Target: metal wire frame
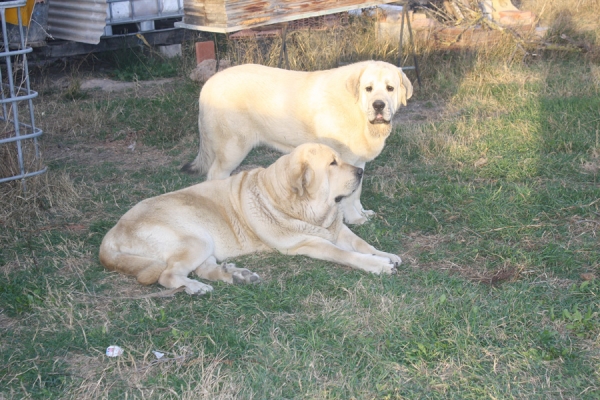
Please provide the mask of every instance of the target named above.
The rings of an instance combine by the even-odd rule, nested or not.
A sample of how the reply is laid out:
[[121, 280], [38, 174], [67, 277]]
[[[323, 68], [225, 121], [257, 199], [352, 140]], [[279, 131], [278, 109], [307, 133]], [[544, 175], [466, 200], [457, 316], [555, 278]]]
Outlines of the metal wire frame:
[[[2, 72], [0, 68], [0, 98], [1, 110], [0, 121], [4, 121], [8, 124], [12, 123], [14, 129], [9, 133], [15, 135], [0, 139], [0, 145], [16, 142], [19, 173], [13, 176], [0, 178], [0, 183], [21, 179], [25, 188], [25, 179], [45, 172], [47, 167], [34, 171], [26, 171], [23, 154], [23, 140], [33, 139], [36, 159], [40, 158], [39, 144], [37, 139], [43, 132], [35, 126], [34, 110], [32, 99], [38, 96], [37, 92], [31, 90], [29, 78], [29, 73], [26, 54], [32, 51], [32, 47], [26, 47], [23, 29], [23, 23], [20, 8], [26, 5], [26, 0], [15, 0], [6, 2], [0, 2], [0, 12], [3, 40], [3, 47], [0, 52], [0, 62], [4, 61], [6, 65], [6, 77], [2, 77]], [[20, 37], [20, 43], [17, 43], [17, 49], [11, 50], [6, 24], [6, 12], [7, 8], [17, 8], [18, 26]], [[23, 80], [17, 88], [15, 84], [15, 78], [12, 57], [22, 57]], [[20, 102], [25, 102], [28, 107], [30, 123], [25, 123], [21, 118], [18, 107]], [[5, 78], [9, 83], [4, 83]]]

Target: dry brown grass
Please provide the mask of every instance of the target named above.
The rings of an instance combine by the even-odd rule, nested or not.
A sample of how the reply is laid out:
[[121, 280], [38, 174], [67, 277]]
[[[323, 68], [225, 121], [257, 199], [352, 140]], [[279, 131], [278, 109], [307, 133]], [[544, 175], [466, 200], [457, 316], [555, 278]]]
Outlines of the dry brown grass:
[[582, 49], [590, 60], [595, 61], [600, 60], [600, 19], [598, 15], [600, 8], [600, 0], [523, 0], [520, 8], [532, 11], [538, 16], [540, 25], [548, 27], [547, 40], [558, 43], [571, 45]]
[[[12, 178], [20, 175], [24, 173], [32, 173], [43, 169], [43, 165], [35, 139], [24, 139], [0, 144], [0, 178]], [[34, 133], [24, 125], [31, 125], [29, 114], [29, 108], [24, 105], [29, 104], [22, 101], [16, 103], [19, 109], [15, 108], [15, 104], [8, 103], [4, 105], [6, 114], [0, 120], [0, 140], [10, 139]], [[17, 117], [19, 121], [18, 131], [14, 125], [15, 111], [18, 112]]]
[[[109, 363], [100, 349], [97, 356], [92, 356], [71, 354], [68, 358], [61, 360], [67, 363], [74, 379], [80, 382], [78, 387], [70, 393], [71, 398], [84, 399], [110, 398], [110, 394], [119, 389], [129, 391], [142, 398], [166, 399], [170, 398], [187, 399], [235, 399], [240, 391], [241, 385], [235, 382], [229, 374], [223, 372], [221, 367], [229, 361], [221, 357], [206, 357], [203, 349], [181, 348], [181, 353], [175, 354], [167, 354], [161, 359], [156, 359], [153, 353], [149, 351], [144, 354], [125, 354]], [[181, 387], [179, 393], [172, 389], [167, 381], [168, 375], [176, 375], [187, 382], [187, 387]], [[158, 383], [150, 387], [146, 387], [143, 382], [152, 377]], [[200, 374], [195, 373], [195, 369], [201, 370]]]
[[33, 230], [34, 226], [44, 224], [55, 214], [76, 216], [81, 215], [78, 205], [83, 187], [75, 184], [67, 173], [56, 173], [49, 172], [27, 179], [25, 189], [19, 180], [0, 184], [0, 226], [26, 230]]
[[[369, 59], [376, 59], [394, 62], [397, 57], [397, 45], [378, 41], [376, 32], [374, 28], [374, 16], [340, 21], [325, 29], [310, 29], [292, 30], [288, 32], [286, 42], [290, 69], [310, 71], [333, 68], [346, 63]], [[281, 35], [272, 37], [252, 37], [240, 39], [229, 39], [228, 44], [229, 50], [227, 57], [231, 59], [233, 64], [256, 63], [277, 67], [279, 63], [282, 42]], [[283, 67], [287, 66], [284, 58]]]
[[599, 27], [598, 16], [598, 11], [600, 8], [600, 1], [596, 0], [522, 0], [520, 8], [523, 10], [529, 10], [533, 12], [538, 16], [541, 25], [550, 26], [553, 24], [562, 22], [562, 18], [571, 18], [579, 30], [584, 31], [597, 31]]

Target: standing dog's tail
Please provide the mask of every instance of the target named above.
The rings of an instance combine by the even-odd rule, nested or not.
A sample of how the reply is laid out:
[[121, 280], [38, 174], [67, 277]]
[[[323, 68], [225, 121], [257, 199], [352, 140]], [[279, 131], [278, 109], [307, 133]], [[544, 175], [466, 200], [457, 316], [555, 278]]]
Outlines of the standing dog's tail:
[[213, 152], [208, 143], [206, 143], [203, 132], [201, 127], [202, 125], [201, 120], [202, 114], [200, 111], [199, 118], [199, 152], [194, 160], [184, 165], [181, 169], [181, 171], [186, 173], [193, 174], [197, 174], [206, 175], [215, 158], [214, 152]]
[[207, 173], [207, 168], [204, 167], [202, 160], [202, 150], [201, 148], [198, 154], [194, 160], [185, 164], [181, 169], [181, 171], [190, 174], [201, 174], [203, 175]]

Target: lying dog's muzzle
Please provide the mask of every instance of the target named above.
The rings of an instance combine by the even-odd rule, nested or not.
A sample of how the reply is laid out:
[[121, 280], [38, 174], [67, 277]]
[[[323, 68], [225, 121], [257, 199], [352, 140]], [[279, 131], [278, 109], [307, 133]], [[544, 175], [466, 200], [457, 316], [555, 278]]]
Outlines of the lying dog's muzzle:
[[354, 174], [356, 178], [354, 182], [353, 187], [351, 193], [345, 196], [342, 195], [338, 196], [334, 199], [336, 203], [339, 203], [342, 199], [351, 195], [359, 186], [364, 173], [364, 172], [363, 168], [357, 167], [351, 167], [354, 168]]

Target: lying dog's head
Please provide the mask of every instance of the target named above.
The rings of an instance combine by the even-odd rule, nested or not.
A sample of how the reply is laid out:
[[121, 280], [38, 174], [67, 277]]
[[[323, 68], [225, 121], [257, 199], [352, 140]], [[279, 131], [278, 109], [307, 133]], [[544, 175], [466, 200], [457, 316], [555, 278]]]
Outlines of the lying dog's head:
[[355, 64], [357, 65], [356, 71], [350, 78], [347, 84], [348, 89], [352, 92], [366, 114], [368, 121], [372, 124], [389, 124], [400, 105], [406, 105], [407, 100], [412, 96], [413, 88], [410, 81], [400, 68], [386, 62], [374, 61]]
[[344, 162], [338, 153], [328, 146], [314, 143], [308, 143], [299, 146], [291, 153], [280, 158], [273, 167], [274, 174], [270, 180], [285, 178], [277, 184], [280, 193], [279, 198], [284, 197], [289, 205], [288, 209], [291, 210], [304, 220], [320, 225], [326, 224], [326, 219], [330, 223], [337, 215], [338, 209], [337, 204], [345, 197], [349, 196], [359, 187], [363, 173], [362, 169]]
[[314, 143], [307, 143], [296, 148], [290, 155], [290, 167], [289, 171], [290, 187], [299, 196], [307, 196], [315, 200], [328, 203], [337, 202], [353, 193], [358, 187], [362, 178], [363, 170], [344, 162], [338, 153], [328, 146]]

